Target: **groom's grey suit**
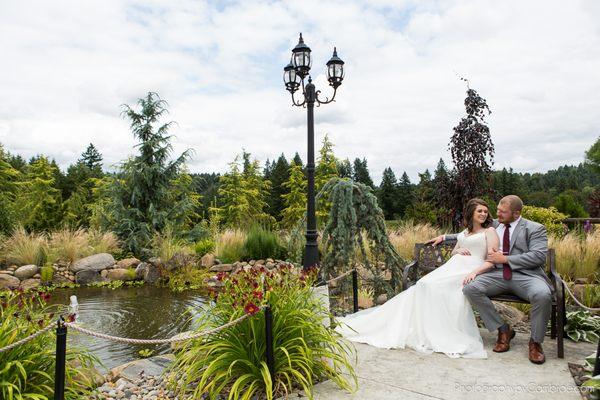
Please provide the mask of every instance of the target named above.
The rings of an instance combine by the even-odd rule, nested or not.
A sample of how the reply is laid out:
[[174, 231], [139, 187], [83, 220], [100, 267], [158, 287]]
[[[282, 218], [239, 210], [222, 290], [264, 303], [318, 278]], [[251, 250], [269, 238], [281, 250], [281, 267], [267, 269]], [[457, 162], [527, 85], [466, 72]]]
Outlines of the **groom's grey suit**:
[[[463, 287], [463, 292], [480, 315], [486, 327], [490, 332], [499, 328], [504, 322], [498, 313], [489, 297], [507, 293], [514, 294], [531, 303], [531, 336], [536, 343], [543, 343], [547, 325], [551, 315], [552, 305], [552, 286], [544, 270], [548, 248], [548, 241], [545, 227], [538, 223], [521, 218], [510, 236], [510, 246], [508, 258], [508, 263], [512, 271], [512, 279], [508, 280], [503, 279], [502, 265], [497, 265], [491, 270], [479, 275], [472, 281]], [[457, 235], [446, 235], [445, 240], [455, 239]], [[494, 227], [498, 227], [498, 221], [494, 219]]]

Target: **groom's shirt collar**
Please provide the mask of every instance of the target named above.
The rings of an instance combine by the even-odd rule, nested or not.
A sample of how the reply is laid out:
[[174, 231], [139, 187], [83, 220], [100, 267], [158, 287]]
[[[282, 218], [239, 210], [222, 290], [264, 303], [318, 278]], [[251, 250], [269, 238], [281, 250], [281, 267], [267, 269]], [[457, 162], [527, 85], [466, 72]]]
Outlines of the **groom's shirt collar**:
[[510, 227], [511, 229], [516, 227], [520, 221], [522, 217], [520, 215], [519, 218], [516, 220], [510, 223]]

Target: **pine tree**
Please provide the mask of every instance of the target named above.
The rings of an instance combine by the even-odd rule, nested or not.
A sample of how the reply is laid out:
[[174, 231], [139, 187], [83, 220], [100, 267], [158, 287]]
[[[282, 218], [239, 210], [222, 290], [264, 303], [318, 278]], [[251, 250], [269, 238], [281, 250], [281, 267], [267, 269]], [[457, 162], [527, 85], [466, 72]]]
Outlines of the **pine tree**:
[[383, 211], [386, 220], [390, 220], [395, 219], [398, 212], [398, 184], [394, 173], [390, 167], [389, 167], [384, 170], [380, 187], [378, 192], [379, 204]]
[[427, 170], [423, 173], [419, 173], [419, 182], [414, 193], [414, 201], [406, 210], [406, 216], [416, 222], [435, 224], [437, 221], [437, 211], [433, 204], [433, 197], [434, 195], [433, 184], [429, 170]]
[[293, 157], [293, 162], [302, 167], [304, 167], [302, 160], [298, 153], [296, 151], [294, 158]]
[[282, 211], [282, 219], [281, 223], [283, 227], [290, 229], [298, 224], [298, 223], [305, 216], [307, 204], [306, 193], [307, 182], [301, 164], [294, 162], [291, 163], [289, 170], [289, 179], [283, 184], [287, 191], [288, 192], [282, 195], [283, 199], [284, 208]]
[[56, 168], [45, 156], [40, 156], [35, 158], [31, 164], [27, 166], [23, 179], [18, 185], [18, 189], [15, 201], [16, 214], [18, 221], [25, 229], [30, 230], [40, 231], [52, 229], [56, 227], [62, 219], [61, 208], [61, 194], [55, 185]]
[[[337, 165], [337, 161], [333, 152], [333, 144], [329, 139], [327, 133], [323, 139], [315, 172], [315, 193], [319, 193], [326, 183], [333, 178], [338, 177]], [[331, 202], [327, 199], [323, 197], [322, 201], [317, 202], [316, 207], [316, 213], [318, 224], [321, 224], [328, 215]]]
[[[139, 112], [128, 105], [123, 105], [123, 116], [129, 119], [132, 133], [139, 142], [136, 146], [140, 153], [130, 158], [122, 164], [118, 175], [112, 180], [111, 193], [111, 200], [107, 205], [107, 219], [110, 229], [114, 230], [123, 242], [125, 250], [142, 257], [149, 255], [145, 251], [154, 233], [160, 233], [169, 226], [177, 233], [191, 227], [179, 224], [190, 213], [194, 213], [198, 206], [196, 198], [191, 196], [177, 197], [180, 175], [185, 173], [185, 164], [190, 155], [188, 149], [174, 160], [170, 160], [172, 148], [168, 131], [173, 122], [169, 122], [157, 127], [155, 126], [167, 112], [166, 103], [157, 93], [149, 92], [146, 97], [138, 100]], [[191, 180], [187, 181], [191, 187]]]
[[80, 159], [78, 161], [87, 166], [90, 171], [94, 172], [94, 177], [101, 177], [102, 173], [102, 164], [103, 158], [101, 154], [94, 145], [90, 143], [87, 148], [82, 154]]
[[400, 217], [404, 217], [407, 209], [413, 202], [413, 187], [408, 176], [405, 171], [402, 176], [398, 185], [398, 213]]
[[16, 190], [17, 182], [20, 176], [20, 172], [9, 163], [8, 156], [5, 152], [1, 144], [0, 145], [0, 233], [9, 233], [13, 228], [16, 222], [16, 216], [14, 211]]
[[348, 159], [346, 157], [346, 159], [339, 162], [338, 161], [337, 167], [340, 179], [341, 178], [347, 178], [352, 179], [354, 174], [353, 170], [352, 165]]
[[364, 184], [374, 189], [374, 185], [369, 173], [367, 165], [367, 161], [364, 157], [361, 161], [358, 157], [354, 161], [354, 169], [353, 178], [355, 182], [359, 182]]
[[271, 189], [267, 200], [269, 213], [272, 216], [277, 220], [281, 219], [281, 213], [285, 206], [282, 196], [289, 192], [283, 184], [289, 180], [290, 167], [284, 155], [281, 154], [277, 161], [273, 162], [269, 179], [271, 183]]

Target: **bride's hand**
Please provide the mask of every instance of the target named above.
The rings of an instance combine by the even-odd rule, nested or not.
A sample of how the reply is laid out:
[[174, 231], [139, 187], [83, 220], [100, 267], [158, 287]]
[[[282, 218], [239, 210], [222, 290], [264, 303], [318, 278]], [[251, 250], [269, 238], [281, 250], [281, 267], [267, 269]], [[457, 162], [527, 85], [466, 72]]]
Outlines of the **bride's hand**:
[[458, 248], [455, 250], [455, 254], [458, 254], [467, 256], [471, 255], [471, 254], [468, 249], [464, 248]]
[[474, 280], [478, 273], [472, 272], [465, 277], [463, 281], [463, 285], [465, 285]]

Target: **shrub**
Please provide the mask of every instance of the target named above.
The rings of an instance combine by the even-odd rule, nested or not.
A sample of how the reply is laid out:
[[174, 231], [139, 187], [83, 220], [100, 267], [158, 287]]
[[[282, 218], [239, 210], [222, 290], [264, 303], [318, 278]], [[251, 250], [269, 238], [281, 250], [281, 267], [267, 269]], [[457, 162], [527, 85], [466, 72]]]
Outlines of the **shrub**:
[[[0, 398], [7, 400], [45, 400], [53, 398], [55, 359], [55, 335], [46, 333], [22, 345], [2, 353], [0, 365]], [[0, 296], [0, 347], [6, 346], [37, 331], [41, 328], [53, 323], [54, 316], [49, 313], [45, 305], [48, 294], [26, 294], [22, 292], [3, 292]], [[66, 380], [66, 399], [88, 398], [89, 389], [92, 385], [92, 375], [81, 371], [93, 371], [93, 366], [98, 360], [82, 349], [78, 349], [70, 345], [67, 349]]]
[[90, 248], [90, 252], [94, 254], [101, 253], [109, 253], [114, 254], [120, 250], [120, 243], [116, 235], [112, 232], [107, 232], [99, 230], [90, 229], [87, 233], [88, 233], [88, 244]]
[[195, 253], [199, 256], [204, 256], [205, 254], [214, 252], [215, 248], [215, 244], [214, 240], [208, 238], [200, 241], [195, 244]]
[[276, 233], [256, 225], [249, 230], [244, 246], [245, 256], [250, 259], [259, 260], [257, 259], [278, 258], [283, 254], [283, 248], [279, 243]]
[[600, 316], [593, 315], [587, 311], [580, 310], [576, 311], [567, 312], [567, 322], [565, 329], [567, 336], [574, 341], [577, 342], [581, 340], [595, 343], [599, 340], [600, 324]]
[[53, 278], [54, 273], [54, 269], [50, 266], [45, 266], [40, 269], [40, 273], [42, 282], [51, 282]]
[[8, 263], [12, 263], [20, 265], [34, 264], [40, 266], [46, 263], [48, 252], [48, 243], [45, 234], [27, 233], [24, 228], [19, 227], [4, 241], [3, 246], [4, 257]]
[[130, 280], [135, 280], [136, 278], [136, 269], [134, 268], [128, 268], [126, 272], [126, 278]]
[[218, 235], [216, 242], [216, 246], [215, 250], [218, 258], [225, 263], [232, 263], [241, 260], [244, 256], [244, 245], [246, 238], [246, 234], [239, 230], [227, 230]]
[[561, 213], [554, 207], [545, 208], [526, 205], [523, 207], [522, 216], [527, 219], [543, 224], [546, 228], [549, 234], [552, 234], [559, 237], [565, 234], [566, 228], [562, 221], [567, 217], [565, 214]]
[[[319, 380], [330, 379], [343, 389], [352, 390], [351, 379], [356, 387], [357, 378], [349, 359], [353, 352], [351, 345], [343, 340], [333, 328], [323, 324], [323, 318], [330, 315], [318, 298], [312, 294], [311, 286], [315, 273], [308, 275], [293, 269], [284, 268], [271, 271], [241, 271], [224, 279], [224, 290], [220, 292], [213, 306], [201, 317], [199, 329], [211, 329], [222, 325], [247, 313], [253, 315], [239, 323], [206, 338], [186, 342], [176, 353], [176, 358], [170, 373], [171, 385], [183, 399], [190, 391], [192, 398], [216, 397], [221, 393], [229, 391], [229, 399], [276, 398], [289, 394], [295, 388], [301, 387], [308, 397], [312, 399], [312, 387]], [[273, 338], [275, 367], [272, 381], [266, 362], [265, 327], [264, 312], [258, 312], [267, 301], [273, 309]], [[262, 290], [263, 279], [266, 291]]]
[[74, 230], [67, 228], [61, 230], [51, 233], [50, 238], [50, 247], [51, 261], [61, 260], [71, 263], [90, 254], [90, 248], [88, 242], [88, 234], [82, 229]]

